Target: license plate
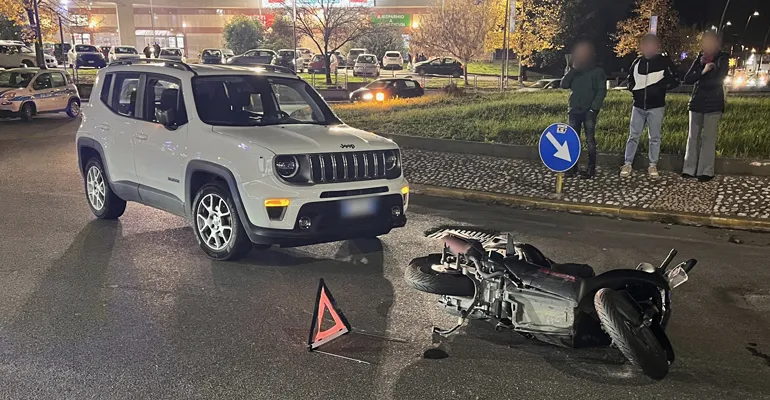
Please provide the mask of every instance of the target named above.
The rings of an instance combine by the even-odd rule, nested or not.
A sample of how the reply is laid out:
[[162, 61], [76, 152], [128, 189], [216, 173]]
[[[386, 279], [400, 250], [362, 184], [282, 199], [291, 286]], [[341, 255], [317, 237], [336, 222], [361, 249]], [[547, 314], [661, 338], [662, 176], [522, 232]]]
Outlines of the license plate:
[[362, 198], [358, 199], [354, 199], [343, 201], [341, 203], [341, 216], [344, 218], [355, 218], [367, 216], [370, 216], [376, 213], [378, 202], [377, 198]]
[[95, 62], [93, 60], [89, 60], [88, 62], [89, 64], [93, 64]]

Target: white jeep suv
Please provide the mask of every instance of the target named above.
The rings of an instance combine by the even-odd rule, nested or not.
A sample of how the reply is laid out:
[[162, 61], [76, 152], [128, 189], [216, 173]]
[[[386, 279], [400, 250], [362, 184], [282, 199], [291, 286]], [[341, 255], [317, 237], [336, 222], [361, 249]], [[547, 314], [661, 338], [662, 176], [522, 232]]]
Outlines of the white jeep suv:
[[127, 201], [138, 202], [188, 218], [202, 250], [216, 260], [232, 260], [247, 254], [253, 244], [263, 248], [273, 245], [289, 247], [387, 234], [393, 228], [405, 226], [409, 187], [402, 173], [400, 150], [393, 141], [343, 124], [311, 86], [288, 70], [276, 66], [253, 67], [193, 65], [170, 61], [148, 60], [123, 60], [99, 71], [90, 100], [83, 108], [83, 120], [76, 137], [79, 167], [84, 178], [88, 205], [98, 218], [118, 218], [123, 214]]

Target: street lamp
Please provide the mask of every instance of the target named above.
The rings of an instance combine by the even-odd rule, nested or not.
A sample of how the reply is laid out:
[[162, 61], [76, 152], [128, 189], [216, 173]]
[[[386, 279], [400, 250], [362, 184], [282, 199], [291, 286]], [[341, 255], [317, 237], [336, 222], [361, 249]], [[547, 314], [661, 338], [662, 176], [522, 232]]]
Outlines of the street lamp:
[[748, 27], [750, 22], [753, 17], [756, 17], [760, 15], [758, 11], [756, 11], [748, 17], [746, 25], [744, 29], [744, 33], [745, 33]]

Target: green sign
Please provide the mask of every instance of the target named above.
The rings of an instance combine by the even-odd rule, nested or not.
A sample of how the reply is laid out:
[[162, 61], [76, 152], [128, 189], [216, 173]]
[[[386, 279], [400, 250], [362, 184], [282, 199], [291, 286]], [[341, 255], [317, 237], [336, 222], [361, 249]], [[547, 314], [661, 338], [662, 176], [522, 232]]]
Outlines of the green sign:
[[399, 27], [410, 27], [412, 14], [388, 14], [372, 13], [372, 24], [381, 24]]

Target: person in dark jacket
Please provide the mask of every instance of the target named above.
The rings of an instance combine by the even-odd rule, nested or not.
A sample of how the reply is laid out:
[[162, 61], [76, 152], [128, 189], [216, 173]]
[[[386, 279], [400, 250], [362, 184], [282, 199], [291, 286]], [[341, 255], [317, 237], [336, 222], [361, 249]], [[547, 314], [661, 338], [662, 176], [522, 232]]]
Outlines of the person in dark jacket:
[[685, 84], [695, 84], [689, 104], [690, 125], [682, 176], [686, 178], [697, 177], [700, 182], [710, 181], [714, 175], [714, 168], [718, 125], [725, 108], [725, 101], [724, 82], [729, 70], [729, 55], [721, 50], [721, 41], [719, 36], [711, 30], [703, 34], [701, 41], [701, 47], [702, 51], [695, 60], [684, 78]]
[[[596, 171], [596, 146], [595, 131], [598, 115], [606, 94], [606, 76], [604, 70], [595, 64], [595, 48], [591, 42], [583, 40], [577, 43], [573, 50], [573, 61], [567, 73], [561, 80], [561, 88], [571, 90], [569, 101], [569, 125], [576, 130], [579, 136], [584, 127], [586, 147], [588, 155], [588, 168], [580, 174], [582, 179], [592, 178]], [[577, 164], [564, 174], [569, 177], [577, 175], [578, 169]]]
[[149, 45], [147, 45], [143, 50], [143, 52], [145, 56], [145, 58], [149, 59], [150, 58], [152, 53]]
[[648, 129], [649, 143], [649, 165], [648, 170], [649, 176], [655, 178], [660, 177], [656, 166], [659, 158], [666, 95], [667, 91], [679, 87], [679, 80], [674, 70], [674, 66], [670, 59], [659, 54], [660, 48], [660, 40], [655, 34], [649, 33], [642, 37], [640, 44], [642, 55], [632, 63], [628, 80], [628, 89], [633, 93], [633, 105], [630, 123], [630, 134], [625, 148], [624, 163], [620, 173], [621, 178], [631, 176], [633, 162], [641, 135], [646, 124]]
[[161, 49], [158, 43], [154, 43], [153, 45], [153, 49], [154, 57], [156, 58], [160, 58], [160, 55]]

